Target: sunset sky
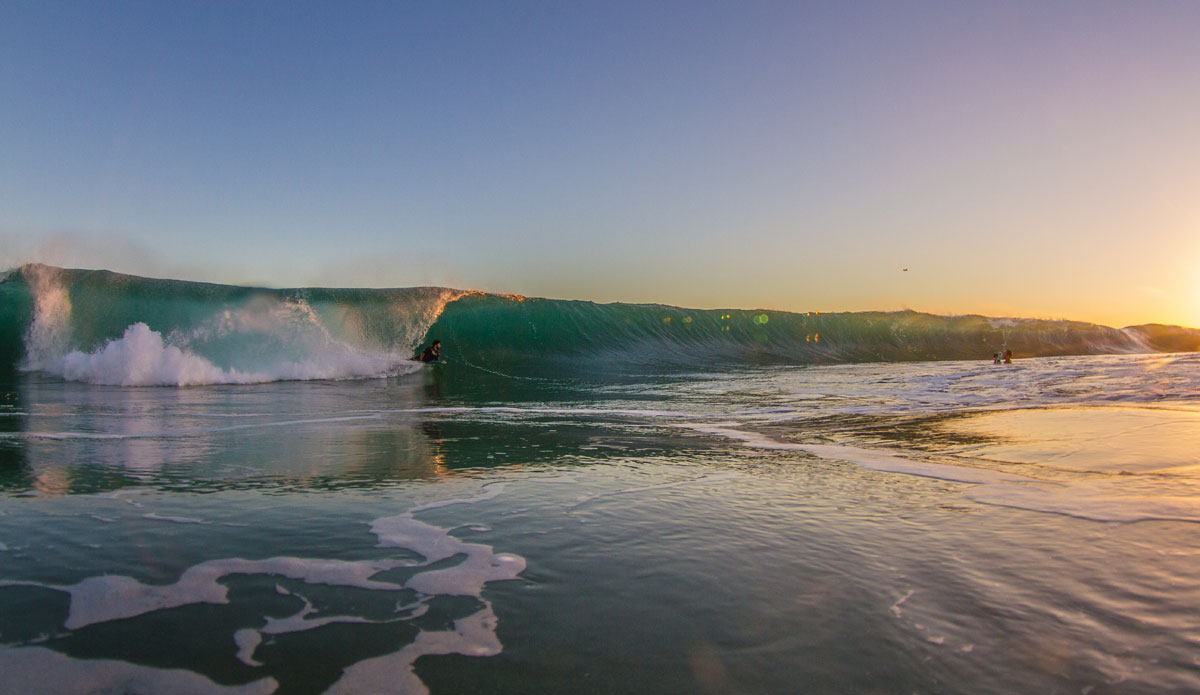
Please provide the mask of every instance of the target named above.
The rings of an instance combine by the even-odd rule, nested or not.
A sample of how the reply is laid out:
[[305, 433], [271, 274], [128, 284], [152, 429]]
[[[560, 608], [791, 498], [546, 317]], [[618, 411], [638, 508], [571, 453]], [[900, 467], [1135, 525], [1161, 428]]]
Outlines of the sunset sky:
[[1077, 319], [1119, 326], [1150, 321], [1200, 326], [1200, 2], [346, 2], [13, 2], [0, 3], [0, 264], [8, 267], [31, 260], [165, 277], [269, 285], [403, 286], [432, 284], [562, 298], [807, 311], [893, 309]]

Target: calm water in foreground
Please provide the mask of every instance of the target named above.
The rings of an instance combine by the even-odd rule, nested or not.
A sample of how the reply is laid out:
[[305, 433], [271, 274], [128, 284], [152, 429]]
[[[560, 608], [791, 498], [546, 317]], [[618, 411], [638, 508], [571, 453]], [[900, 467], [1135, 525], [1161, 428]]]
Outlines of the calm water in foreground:
[[513, 378], [452, 364], [389, 380], [169, 388], [102, 388], [25, 373], [0, 395], [0, 692], [804, 693], [1195, 693], [1200, 683], [1200, 355], [1028, 359], [1011, 366], [958, 362], [752, 369], [722, 374], [610, 376], [595, 381]]

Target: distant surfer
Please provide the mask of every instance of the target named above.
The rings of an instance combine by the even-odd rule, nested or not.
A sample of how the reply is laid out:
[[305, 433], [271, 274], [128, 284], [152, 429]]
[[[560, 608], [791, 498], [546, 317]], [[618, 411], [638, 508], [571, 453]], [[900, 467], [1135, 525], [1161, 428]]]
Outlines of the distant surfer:
[[996, 364], [1001, 364], [1001, 353], [996, 351], [993, 355], [993, 363]]
[[1006, 349], [1003, 354], [1003, 364], [1012, 364], [1012, 359], [1013, 353], [1011, 349]]
[[439, 351], [440, 351], [440, 340], [434, 340], [430, 346], [422, 351], [417, 359], [421, 362], [436, 362], [440, 361]]

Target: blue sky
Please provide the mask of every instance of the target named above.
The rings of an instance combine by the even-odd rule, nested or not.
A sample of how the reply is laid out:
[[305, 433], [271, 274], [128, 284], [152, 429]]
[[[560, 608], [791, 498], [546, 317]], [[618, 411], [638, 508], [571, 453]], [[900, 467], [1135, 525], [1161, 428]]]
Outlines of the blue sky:
[[9, 2], [0, 4], [0, 256], [6, 266], [29, 260], [171, 277], [275, 285], [402, 286], [432, 284], [566, 298], [822, 311], [909, 308], [938, 312], [1078, 318], [1117, 325], [1150, 321], [1200, 325], [1200, 3], [702, 2], [333, 3]]

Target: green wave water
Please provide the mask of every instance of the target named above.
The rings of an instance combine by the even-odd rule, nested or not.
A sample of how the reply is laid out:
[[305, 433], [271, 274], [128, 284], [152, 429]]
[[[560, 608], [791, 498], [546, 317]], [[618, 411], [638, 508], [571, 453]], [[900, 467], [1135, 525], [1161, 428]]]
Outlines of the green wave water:
[[758, 310], [694, 310], [662, 305], [598, 304], [590, 302], [526, 298], [430, 287], [395, 289], [272, 289], [146, 278], [109, 272], [26, 265], [0, 280], [0, 363], [9, 369], [40, 370], [74, 380], [133, 385], [270, 381], [286, 379], [362, 378], [400, 374], [415, 368], [410, 359], [423, 342], [438, 337], [448, 360], [495, 371], [519, 373], [655, 369], [702, 370], [740, 364], [813, 364], [884, 361], [989, 359], [994, 352], [1011, 348], [1017, 357], [1200, 350], [1200, 330], [1158, 325], [1120, 329], [1066, 320], [997, 319], [974, 315], [947, 317], [914, 312], [798, 313]]

